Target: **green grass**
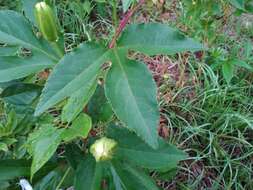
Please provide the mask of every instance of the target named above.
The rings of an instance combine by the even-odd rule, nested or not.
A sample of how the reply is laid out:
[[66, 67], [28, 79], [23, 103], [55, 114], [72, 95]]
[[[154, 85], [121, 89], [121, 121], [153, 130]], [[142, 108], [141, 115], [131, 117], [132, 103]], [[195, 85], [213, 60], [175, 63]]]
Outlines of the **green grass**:
[[107, 43], [112, 36], [114, 32], [112, 24], [112, 21], [110, 21], [110, 15], [105, 14], [106, 12], [110, 12], [110, 8], [107, 4], [101, 3], [96, 4], [92, 2], [87, 4], [88, 1], [75, 0], [74, 1], [68, 0], [65, 1], [59, 1], [56, 3], [56, 7], [59, 18], [60, 24], [64, 32], [64, 36], [67, 50], [71, 50], [74, 47], [83, 42], [92, 40], [101, 39], [103, 43]]
[[0, 0], [0, 10], [3, 9], [4, 9], [19, 10], [20, 6], [20, 1], [18, 0]]
[[[253, 142], [252, 138], [253, 120], [252, 111], [253, 101], [250, 95], [253, 89], [251, 85], [243, 87], [234, 86], [232, 87], [217, 87], [206, 89], [196, 93], [196, 97], [190, 100], [183, 98], [179, 101], [168, 104], [163, 102], [161, 105], [169, 122], [170, 134], [169, 140], [187, 151], [192, 158], [189, 158], [190, 165], [188, 161], [182, 164], [185, 171], [180, 171], [178, 175], [187, 175], [188, 179], [182, 183], [190, 189], [197, 189], [204, 185], [208, 186], [205, 181], [210, 174], [212, 178], [208, 179], [211, 184], [212, 189], [215, 189], [213, 185], [218, 185], [217, 189], [250, 189], [252, 186], [252, 172]], [[184, 89], [180, 93], [176, 92], [177, 96], [184, 95]], [[198, 167], [199, 171], [194, 171], [193, 167]], [[203, 172], [203, 177], [199, 175]]]
[[[236, 69], [234, 77], [229, 85], [225, 82], [220, 69], [213, 70], [213, 65], [207, 64], [206, 60], [209, 58], [209, 54], [205, 54], [201, 60], [194, 58], [195, 56], [190, 56], [182, 54], [178, 57], [160, 58], [160, 64], [176, 65], [176, 69], [169, 69], [167, 75], [171, 77], [163, 79], [159, 89], [161, 113], [165, 120], [165, 124], [168, 129], [168, 141], [178, 146], [189, 154], [189, 159], [181, 163], [181, 167], [173, 179], [158, 181], [163, 189], [180, 189], [184, 190], [207, 189], [218, 190], [222, 189], [249, 190], [253, 188], [253, 100], [253, 78], [252, 72], [239, 68]], [[252, 36], [249, 32], [244, 30], [239, 18], [233, 15], [228, 18], [223, 17], [216, 20], [210, 13], [205, 13], [206, 9], [200, 10], [200, 14], [196, 16], [193, 20], [189, 20], [189, 15], [182, 16], [187, 11], [187, 7], [181, 7], [180, 4], [173, 5], [168, 2], [166, 6], [167, 11], [175, 13], [174, 15], [178, 15], [177, 19], [173, 19], [165, 21], [172, 25], [179, 27], [189, 35], [206, 42], [207, 47], [214, 48], [223, 48], [227, 51], [221, 54], [222, 58], [234, 57], [243, 60], [252, 65], [252, 58], [248, 58], [245, 53], [245, 46]], [[160, 21], [162, 13], [157, 15], [153, 8], [150, 20]], [[203, 19], [211, 20], [214, 22], [205, 28], [201, 25]], [[252, 52], [248, 52], [249, 57], [252, 57]], [[179, 9], [174, 9], [175, 5]], [[175, 76], [180, 76], [176, 80]], [[148, 63], [153, 62], [149, 60]]]

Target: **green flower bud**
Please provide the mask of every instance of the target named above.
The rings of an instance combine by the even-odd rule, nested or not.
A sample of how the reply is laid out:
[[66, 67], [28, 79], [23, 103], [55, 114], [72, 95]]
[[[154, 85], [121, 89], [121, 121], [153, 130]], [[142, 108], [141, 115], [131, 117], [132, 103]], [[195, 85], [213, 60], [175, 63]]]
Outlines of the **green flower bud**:
[[40, 2], [35, 5], [35, 15], [38, 26], [43, 36], [47, 41], [52, 42], [56, 42], [58, 39], [58, 33], [56, 21], [55, 16], [51, 7], [44, 2]]
[[95, 141], [95, 143], [90, 147], [90, 151], [95, 158], [97, 162], [102, 161], [111, 160], [115, 151], [116, 145], [117, 147], [117, 142], [115, 140], [104, 137], [100, 139]]

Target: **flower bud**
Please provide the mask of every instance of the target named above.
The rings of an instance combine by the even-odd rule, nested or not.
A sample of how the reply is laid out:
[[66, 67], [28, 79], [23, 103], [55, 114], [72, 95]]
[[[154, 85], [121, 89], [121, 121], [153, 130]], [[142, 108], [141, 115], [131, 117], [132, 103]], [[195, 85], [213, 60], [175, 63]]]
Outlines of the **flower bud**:
[[43, 36], [47, 41], [52, 42], [56, 42], [58, 39], [58, 33], [56, 21], [55, 16], [51, 7], [44, 2], [40, 2], [35, 5], [35, 15], [38, 26]]
[[111, 160], [115, 151], [116, 145], [117, 147], [117, 142], [115, 140], [104, 137], [100, 139], [95, 141], [95, 143], [90, 147], [90, 151], [95, 158], [97, 162], [102, 161]]

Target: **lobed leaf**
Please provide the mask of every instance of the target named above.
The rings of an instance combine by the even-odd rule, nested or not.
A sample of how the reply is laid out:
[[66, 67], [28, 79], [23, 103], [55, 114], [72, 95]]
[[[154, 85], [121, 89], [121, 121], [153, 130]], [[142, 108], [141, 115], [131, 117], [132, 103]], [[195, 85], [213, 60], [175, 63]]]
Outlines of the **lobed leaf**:
[[14, 83], [7, 87], [1, 92], [0, 97], [3, 98], [17, 95], [31, 92], [37, 92], [38, 95], [42, 89], [42, 86], [36, 85], [38, 84], [26, 83]]
[[182, 33], [164, 24], [156, 23], [149, 23], [147, 24], [132, 24], [127, 27], [120, 38], [117, 45], [119, 49], [129, 49], [141, 52], [151, 56], [158, 54], [173, 54], [188, 51], [196, 51], [203, 50], [203, 45], [197, 42], [190, 38], [185, 37]]
[[13, 46], [1, 47], [0, 45], [0, 56], [13, 56], [17, 54], [20, 49], [21, 48], [17, 46]]
[[117, 141], [118, 145], [117, 154], [120, 159], [126, 160], [132, 162], [132, 163], [141, 167], [154, 170], [167, 171], [176, 168], [178, 162], [186, 158], [186, 154], [182, 151], [179, 150], [174, 146], [167, 143], [163, 140], [159, 138], [159, 146], [157, 150], [150, 148], [146, 143], [133, 133], [132, 133], [125, 129], [121, 127], [115, 126], [109, 126], [107, 133], [109, 138], [112, 138]]
[[71, 127], [66, 129], [65, 130], [62, 134], [62, 139], [65, 141], [70, 141], [78, 137], [85, 138], [83, 139], [87, 138], [88, 135], [92, 127], [92, 123], [91, 118], [87, 115], [83, 113], [82, 113], [74, 120]]
[[46, 126], [42, 126], [42, 127], [31, 134], [30, 135], [27, 142], [29, 152], [33, 157], [33, 159], [31, 169], [31, 176], [33, 176], [54, 154], [58, 146], [61, 142], [62, 138], [62, 134], [64, 130], [58, 129], [50, 125]]
[[21, 176], [29, 176], [30, 174], [30, 161], [22, 160], [1, 160], [0, 165], [0, 181], [9, 180], [14, 179]]
[[37, 3], [42, 1], [40, 0], [22, 0], [22, 8], [24, 12], [26, 17], [35, 25], [36, 25], [36, 20], [34, 14], [34, 8], [36, 4]]
[[0, 95], [0, 98], [3, 98], [4, 101], [10, 104], [15, 105], [15, 110], [19, 113], [24, 113], [24, 110], [29, 109], [27, 108], [32, 107], [32, 104], [35, 100], [40, 94], [43, 87], [35, 84], [17, 82], [13, 82], [13, 84], [10, 84], [8, 87], [4, 88]]
[[157, 128], [159, 120], [159, 115], [158, 104], [156, 99], [156, 95], [157, 91], [156, 86], [151, 74], [148, 69], [145, 65], [134, 61], [127, 60], [123, 52], [118, 52], [115, 49], [113, 57], [112, 55], [113, 62], [112, 66], [107, 75], [105, 85], [105, 89], [106, 95], [108, 99], [111, 104], [114, 111], [120, 120], [125, 124], [127, 128], [134, 131], [147, 143], [154, 148], [158, 148], [158, 137]]
[[79, 46], [76, 50], [64, 56], [54, 69], [47, 82], [41, 96], [40, 101], [36, 108], [35, 115], [39, 115], [62, 100], [70, 96], [85, 86], [88, 86], [96, 79], [102, 65], [108, 58], [106, 52], [106, 50], [98, 45], [89, 43], [91, 44], [83, 44]]
[[9, 45], [18, 45], [36, 50], [42, 53], [53, 60], [58, 61], [59, 58], [56, 56], [54, 51], [51, 47], [45, 40], [41, 39], [39, 39], [35, 36], [31, 26], [24, 16], [14, 11], [6, 10], [1, 10], [0, 13], [0, 42], [6, 43]]
[[127, 190], [131, 190], [135, 189], [142, 190], [159, 190], [158, 188], [150, 176], [146, 175], [143, 171], [137, 169], [130, 165], [126, 163], [123, 163], [115, 161], [112, 164], [111, 171], [113, 175], [114, 179], [114, 183], [119, 183], [121, 184], [121, 188], [117, 189], [120, 190], [120, 189]]
[[64, 155], [66, 156], [66, 159], [71, 167], [75, 170], [76, 170], [81, 161], [85, 160], [85, 155], [80, 148], [74, 141], [73, 143], [71, 143], [65, 144], [65, 148], [64, 146], [65, 151]]
[[47, 68], [51, 68], [54, 64], [54, 61], [53, 61], [47, 57], [40, 53], [36, 52], [32, 55], [33, 56], [27, 58], [23, 58], [16, 56], [8, 56], [0, 57], [0, 82], [7, 82], [13, 80], [22, 78], [34, 73], [35, 73]]
[[88, 156], [85, 161], [81, 161], [76, 171], [74, 186], [75, 190], [100, 190], [101, 188], [102, 172], [102, 168], [100, 164], [98, 162], [97, 164], [95, 160], [92, 156]]
[[87, 113], [91, 116], [94, 123], [103, 122], [107, 122], [111, 119], [114, 114], [110, 104], [107, 99], [105, 95], [105, 91], [103, 86], [99, 85], [98, 86], [94, 94], [90, 100], [88, 105], [87, 106]]
[[74, 120], [77, 116], [84, 108], [87, 104], [90, 99], [94, 93], [96, 89], [97, 85], [97, 80], [95, 77], [95, 80], [91, 81], [90, 84], [88, 84], [84, 86], [73, 94], [73, 95], [70, 96], [67, 103], [64, 107], [62, 111], [62, 120], [68, 122], [70, 122]]

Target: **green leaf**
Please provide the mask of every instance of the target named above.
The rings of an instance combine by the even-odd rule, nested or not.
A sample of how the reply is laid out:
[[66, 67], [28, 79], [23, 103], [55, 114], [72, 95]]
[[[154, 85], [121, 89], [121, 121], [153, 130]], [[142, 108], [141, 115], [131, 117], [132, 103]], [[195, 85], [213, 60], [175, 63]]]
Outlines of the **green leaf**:
[[15, 179], [17, 177], [25, 177], [30, 175], [30, 161], [22, 160], [1, 160], [0, 165], [0, 181]]
[[85, 161], [82, 161], [79, 165], [76, 172], [74, 186], [75, 190], [101, 190], [101, 186], [102, 172], [102, 165], [101, 167], [100, 163], [96, 163], [95, 159], [91, 156], [88, 156]]
[[0, 142], [0, 153], [2, 151], [7, 152], [8, 151], [8, 147], [7, 144]]
[[18, 123], [16, 113], [14, 110], [10, 110], [12, 111], [8, 112], [7, 121], [5, 125], [6, 126], [2, 126], [0, 123], [0, 137], [4, 137], [8, 136], [12, 134], [14, 129], [16, 128]]
[[129, 190], [134, 190], [132, 189], [141, 190], [159, 190], [157, 186], [155, 184], [152, 178], [150, 177], [140, 170], [138, 170], [135, 168], [126, 163], [122, 163], [114, 161], [112, 165], [114, 166], [112, 168], [111, 166], [111, 171], [115, 180], [120, 182], [122, 188], [120, 189]]
[[12, 56], [16, 55], [20, 48], [17, 46], [8, 46], [6, 47], [0, 47], [0, 56]]
[[42, 86], [36, 85], [37, 84], [25, 83], [16, 83], [12, 85], [11, 85], [4, 89], [0, 95], [1, 98], [9, 97], [12, 96], [25, 93], [33, 91], [37, 92], [39, 94], [42, 89]]
[[243, 0], [230, 0], [230, 3], [236, 8], [241, 10], [245, 10], [245, 1]]
[[223, 75], [227, 83], [229, 84], [234, 75], [234, 65], [230, 62], [226, 62], [222, 65], [222, 69]]
[[91, 116], [94, 123], [102, 122], [106, 122], [110, 120], [114, 114], [112, 108], [105, 95], [104, 89], [103, 86], [99, 85], [89, 103], [87, 107], [87, 113]]
[[10, 138], [6, 137], [8, 138], [2, 138], [1, 141], [7, 145], [9, 146], [17, 142], [18, 140], [14, 138]]
[[78, 137], [86, 139], [92, 127], [92, 123], [91, 118], [87, 115], [83, 113], [81, 113], [73, 122], [71, 127], [66, 129], [63, 133], [62, 135], [62, 139], [65, 141], [71, 141]]
[[[58, 167], [52, 170], [45, 175], [39, 178], [39, 180], [35, 179], [33, 180], [33, 184], [35, 184], [33, 190], [56, 190], [65, 189], [65, 190], [69, 189], [69, 187], [73, 185], [74, 179], [74, 171], [66, 165], [62, 163], [63, 164], [58, 164]], [[36, 183], [36, 184], [34, 183], [35, 181]]]
[[53, 170], [40, 180], [36, 184], [34, 188], [34, 190], [51, 190], [56, 189], [57, 185], [58, 185], [62, 178], [63, 177], [59, 171], [55, 170]]
[[38, 72], [46, 68], [50, 68], [55, 64], [52, 60], [40, 53], [33, 53], [35, 54], [30, 57], [26, 58], [22, 58], [17, 56], [8, 56], [0, 57], [0, 82], [7, 82], [13, 80], [22, 78], [34, 73]]
[[241, 60], [235, 59], [229, 62], [231, 63], [238, 66], [242, 67], [252, 72], [253, 72], [253, 66], [252, 66], [246, 62]]
[[26, 20], [24, 16], [16, 12], [7, 10], [4, 10], [0, 11], [0, 42], [3, 42], [8, 44], [9, 45], [18, 45], [33, 49], [38, 51], [44, 54], [52, 59], [56, 61], [58, 61], [59, 58], [55, 55], [54, 51], [46, 41], [42, 39], [37, 39], [33, 32], [32, 28], [28, 21]]
[[252, 42], [248, 39], [244, 44], [244, 50], [243, 55], [245, 58], [246, 59], [250, 59], [253, 51], [253, 46]]
[[52, 126], [48, 125], [49, 126], [43, 126], [31, 134], [30, 135], [27, 142], [29, 152], [33, 157], [33, 159], [31, 169], [31, 176], [32, 176], [52, 157], [56, 150], [59, 144], [61, 143], [63, 130], [62, 129], [58, 129]]
[[154, 23], [150, 23], [148, 24], [133, 24], [127, 27], [119, 40], [118, 45], [118, 49], [129, 49], [137, 51], [142, 52], [148, 55], [165, 54], [173, 54], [186, 51], [194, 51], [203, 50], [203, 45], [191, 39], [186, 37], [178, 31], [164, 24]]
[[38, 85], [25, 83], [19, 83], [19, 82], [10, 85], [1, 92], [0, 98], [3, 98], [5, 102], [15, 105], [15, 109], [19, 107], [19, 106], [23, 107], [22, 106], [26, 107], [32, 104], [35, 99], [36, 98], [38, 97], [42, 89], [42, 87]]
[[178, 149], [174, 146], [167, 143], [163, 140], [159, 138], [159, 146], [157, 150], [151, 148], [138, 137], [136, 135], [121, 127], [115, 126], [110, 126], [107, 133], [109, 138], [112, 138], [117, 141], [118, 145], [117, 152], [118, 157], [122, 159], [127, 160], [131, 162], [136, 165], [140, 166], [144, 168], [155, 170], [166, 171], [176, 168], [178, 162], [186, 158], [186, 154]]
[[41, 2], [41, 0], [22, 0], [22, 8], [24, 12], [26, 17], [35, 25], [37, 25], [36, 22], [36, 20], [34, 14], [34, 8], [36, 3]]
[[57, 65], [50, 76], [42, 93], [39, 104], [37, 106], [36, 110], [35, 115], [39, 115], [62, 100], [72, 95], [72, 93], [77, 91], [85, 86], [89, 85], [96, 79], [99, 72], [101, 66], [106, 60], [108, 58], [105, 49], [95, 44], [83, 44], [78, 47], [75, 51], [64, 56], [62, 60]]
[[178, 169], [176, 168], [173, 169], [165, 172], [161, 172], [157, 173], [158, 175], [157, 174], [157, 179], [165, 181], [170, 181], [174, 180], [178, 172]]
[[69, 99], [67, 103], [64, 107], [62, 111], [62, 120], [65, 121], [70, 122], [74, 120], [77, 116], [84, 108], [94, 93], [96, 89], [97, 85], [97, 81], [96, 79], [92, 81], [91, 82], [91, 83], [86, 85], [79, 90], [74, 93]]
[[81, 161], [85, 160], [84, 159], [84, 155], [85, 155], [77, 144], [73, 143], [69, 143], [65, 145], [65, 154], [66, 158], [68, 161], [71, 167], [75, 170], [76, 170]]
[[124, 190], [122, 186], [122, 183], [120, 178], [117, 174], [114, 168], [113, 167], [112, 165], [111, 168], [108, 169], [110, 169], [108, 173], [110, 174], [108, 174], [110, 178], [110, 180], [109, 178], [110, 181], [109, 186], [110, 184], [111, 188], [110, 190]]
[[118, 117], [129, 129], [134, 131], [147, 143], [154, 148], [158, 148], [158, 135], [157, 130], [159, 119], [159, 114], [158, 105], [156, 97], [157, 90], [156, 85], [153, 79], [151, 74], [145, 65], [134, 61], [127, 60], [122, 52], [119, 56], [117, 50], [114, 50], [114, 54], [112, 57], [112, 66], [107, 75], [105, 85], [105, 89], [106, 95], [108, 99], [111, 104], [114, 111]]
[[123, 11], [126, 12], [129, 8], [131, 5], [132, 2], [133, 4], [134, 0], [122, 0]]

